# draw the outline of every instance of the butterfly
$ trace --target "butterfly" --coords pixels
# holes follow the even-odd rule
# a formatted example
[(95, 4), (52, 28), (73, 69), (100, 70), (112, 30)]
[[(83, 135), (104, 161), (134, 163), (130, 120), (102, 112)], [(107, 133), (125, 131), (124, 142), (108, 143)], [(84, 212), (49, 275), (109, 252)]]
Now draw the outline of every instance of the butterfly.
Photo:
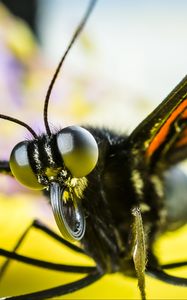
[[(181, 81), (161, 104), (129, 135), (118, 134), (111, 130), (91, 127), (69, 126), (53, 132), (49, 125), (48, 118), (48, 108), (51, 92), (62, 65), (74, 42), (82, 30), (96, 2), (91, 0), (89, 6), (82, 20), (76, 30), (57, 68), (49, 86), (44, 103), (43, 116), (46, 132), (39, 135), (27, 124), (10, 116), (0, 114), (0, 118), (23, 126), (31, 133), (32, 139), (19, 142), (12, 150), (8, 161), (0, 161), (0, 171), (14, 177), (18, 182), (31, 189), (43, 191), (51, 205), (55, 220), (61, 234), (60, 236), (38, 220), (33, 220), (32, 224), (25, 230), (12, 251), (0, 248), (0, 255), (7, 258), (1, 269), (1, 277), (7, 268), (11, 259), (40, 267), (64, 272), (85, 274), (83, 278), (72, 282), (51, 288), (22, 295), (7, 298), (12, 299), (45, 299), (65, 295), (85, 287), (95, 282), (107, 274), (118, 272), (125, 275), (137, 278), (139, 288), (142, 299), (146, 299), (145, 274), (151, 275), (162, 281), (173, 284), (187, 286), (187, 279), (170, 275), (166, 270), (187, 265), (186, 261), (161, 265), (154, 249), (155, 242), (165, 232), (171, 228), (177, 228), (185, 224), (187, 220), (185, 210), (179, 209), (184, 205), (183, 196), (178, 193), (178, 180), (179, 176), (186, 182), (186, 175), (179, 171), (176, 164), (184, 160), (187, 155), (187, 76)], [(17, 253), (27, 234), (33, 228), (37, 229), (72, 250), (79, 255), (80, 253), (92, 258), (95, 262), (95, 266), (82, 266), (58, 264), (25, 256)], [(171, 195), (175, 196), (177, 200), (171, 203)], [(79, 245), (73, 244), (78, 241)]]

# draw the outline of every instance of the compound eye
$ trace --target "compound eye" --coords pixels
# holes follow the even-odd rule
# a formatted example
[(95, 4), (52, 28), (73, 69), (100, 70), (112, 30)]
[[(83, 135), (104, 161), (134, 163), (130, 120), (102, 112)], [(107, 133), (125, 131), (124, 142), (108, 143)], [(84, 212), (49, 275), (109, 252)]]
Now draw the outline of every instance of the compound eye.
[(25, 141), (17, 144), (13, 149), (10, 156), (10, 160), (9, 162), (11, 171), (14, 176), (20, 183), (29, 188), (34, 189), (40, 190), (44, 188), (44, 186), (39, 183), (35, 174), (30, 165), (28, 155), (28, 143), (29, 142)]
[(65, 165), (74, 177), (83, 177), (89, 174), (93, 170), (97, 163), (98, 157), (98, 147), (96, 142), (94, 138), (91, 133), (87, 130), (81, 127), (77, 126), (70, 126), (61, 130), (57, 135), (57, 146)]

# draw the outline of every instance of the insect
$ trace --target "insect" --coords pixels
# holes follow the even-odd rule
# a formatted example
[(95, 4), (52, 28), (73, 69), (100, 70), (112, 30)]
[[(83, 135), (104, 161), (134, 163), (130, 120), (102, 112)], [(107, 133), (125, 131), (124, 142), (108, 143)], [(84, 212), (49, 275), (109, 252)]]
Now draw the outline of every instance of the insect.
[[(187, 261), (165, 265), (161, 265), (153, 249), (154, 244), (157, 238), (170, 227), (181, 226), (187, 222), (186, 212), (179, 209), (183, 199), (176, 191), (176, 178), (180, 176), (186, 181), (185, 175), (176, 169), (175, 165), (186, 158), (187, 78), (186, 76), (169, 95), (129, 136), (117, 134), (111, 131), (89, 127), (70, 126), (53, 133), (48, 123), (48, 107), (51, 91), (64, 60), (75, 40), (81, 31), (94, 6), (96, 1), (91, 1), (87, 11), (76, 31), (64, 55), (59, 64), (48, 89), (44, 105), (44, 121), (46, 133), (39, 136), (30, 126), (15, 118), (1, 114), (0, 118), (13, 122), (25, 127), (33, 136), (32, 140), (22, 141), (13, 148), (9, 161), (0, 161), (0, 171), (15, 177), (17, 181), (29, 188), (44, 191), (50, 202), (58, 228), (61, 232), (62, 238), (36, 219), (19, 239), (12, 252), (0, 248), (0, 255), (5, 256), (7, 260), (2, 267), (1, 274), (5, 271), (10, 259), (21, 261), (32, 265), (55, 270), (84, 274), (84, 277), (74, 282), (24, 295), (9, 297), (9, 299), (44, 299), (61, 296), (88, 286), (98, 280), (106, 274), (118, 272), (137, 278), (140, 292), (142, 299), (146, 299), (145, 286), (145, 277), (146, 273), (166, 282), (178, 285), (187, 286), (187, 279), (170, 275), (164, 270), (187, 265)], [(95, 261), (95, 266), (80, 266), (56, 264), (24, 256), (16, 253), (27, 233), (30, 228), (36, 228), (65, 245), (77, 253), (84, 253)], [(170, 203), (171, 193), (177, 196), (177, 202)], [(80, 241), (80, 247), (73, 244), (74, 241)]]

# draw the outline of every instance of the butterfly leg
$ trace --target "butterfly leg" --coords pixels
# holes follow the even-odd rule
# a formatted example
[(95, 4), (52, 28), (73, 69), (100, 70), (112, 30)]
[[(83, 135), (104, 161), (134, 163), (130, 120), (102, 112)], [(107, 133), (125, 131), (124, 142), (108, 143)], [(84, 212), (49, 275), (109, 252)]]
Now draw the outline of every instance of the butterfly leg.
[(96, 267), (88, 266), (80, 266), (76, 265), (76, 266), (71, 265), (67, 265), (55, 263), (50, 262), (38, 259), (33, 258), (26, 256), (15, 253), (17, 252), (10, 251), (3, 249), (0, 248), (0, 256), (7, 257), (5, 258), (11, 259), (27, 264), (38, 267), (48, 269), (46, 270), (64, 271), (62, 272), (78, 273), (87, 274), (92, 272), (96, 270)]
[(187, 261), (181, 261), (183, 262), (170, 263), (162, 265), (161, 264), (162, 269), (169, 269), (178, 268), (182, 267), (187, 266)]
[(90, 273), (92, 274), (87, 275), (83, 278), (67, 284), (65, 284), (48, 289), (32, 293), (21, 295), (9, 297), (5, 297), (1, 299), (6, 300), (4, 299), (12, 300), (42, 300), (51, 298), (55, 297), (56, 298), (60, 296), (68, 294), (79, 290), (83, 288), (92, 284), (101, 278), (104, 274), (100, 272), (97, 269), (97, 271)]
[[(50, 237), (61, 243), (61, 244), (66, 246), (70, 249), (78, 253), (84, 253), (82, 249), (77, 246), (72, 244), (64, 239), (53, 231), (48, 227), (40, 221), (36, 220), (34, 220), (24, 231), (19, 239), (11, 252), (12, 254), (16, 254), (16, 252), (21, 245), (31, 229), (33, 228), (37, 229), (46, 234)], [(12, 257), (8, 256), (8, 253), (7, 255), (7, 259), (3, 265), (2, 266), (0, 272), (0, 280), (3, 276), (3, 275), (7, 268), (10, 262), (10, 259), (15, 259), (16, 256)], [(0, 255), (2, 255), (2, 252), (0, 252)]]
[(38, 220), (34, 220), (32, 224), (32, 227), (37, 229), (46, 234), (50, 237), (54, 239), (62, 244), (66, 246), (70, 249), (76, 252), (84, 254), (84, 253), (83, 249), (75, 245), (70, 243), (70, 242), (66, 240), (56, 233), (43, 223), (42, 222)]
[(151, 276), (156, 278), (157, 279), (170, 284), (174, 285), (187, 287), (187, 278), (179, 277), (174, 276), (169, 274), (162, 270), (161, 266), (155, 267), (148, 266), (146, 270), (146, 273)]
[[(26, 229), (22, 235), (14, 248), (14, 251), (8, 251), (0, 248), (0, 256), (8, 257), (8, 260), (12, 259), (20, 262), (43, 268), (50, 270), (54, 270), (64, 272), (78, 273), (83, 274), (88, 274), (83, 278), (74, 282), (41, 291), (36, 292), (24, 295), (17, 296), (7, 297), (8, 300), (12, 299), (22, 300), (20, 299), (29, 300), (40, 300), (67, 294), (68, 293), (73, 292), (89, 285), (93, 283), (100, 278), (103, 274), (97, 270), (97, 266), (94, 267), (90, 266), (78, 266), (68, 265), (53, 263), (28, 257), (23, 255), (18, 254), (15, 252), (20, 246), (27, 234), (31, 228), (36, 228), (46, 233), (51, 237), (60, 242), (64, 245), (64, 240), (54, 232), (46, 226), (40, 222), (35, 219), (32, 224)], [(75, 246), (70, 244), (70, 248), (79, 253), (84, 253), (81, 249)], [(65, 245), (68, 247), (69, 243), (65, 241)], [(7, 299), (6, 298), (1, 299)]]
[(153, 253), (148, 253), (148, 263), (146, 269), (146, 273), (151, 276), (156, 278), (157, 279), (170, 284), (175, 285), (182, 286), (186, 286), (187, 288), (187, 278), (179, 277), (171, 275), (165, 272), (163, 269), (170, 269), (180, 267), (187, 265), (187, 262), (174, 263), (162, 265), (159, 265), (159, 263)]

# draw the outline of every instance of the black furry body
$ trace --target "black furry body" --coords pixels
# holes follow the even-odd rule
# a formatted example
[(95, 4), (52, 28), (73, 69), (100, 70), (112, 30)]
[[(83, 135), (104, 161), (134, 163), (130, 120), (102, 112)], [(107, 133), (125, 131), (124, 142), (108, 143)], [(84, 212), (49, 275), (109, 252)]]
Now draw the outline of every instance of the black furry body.
[[(118, 271), (127, 275), (136, 276), (132, 259), (133, 223), (131, 211), (135, 205), (146, 206), (147, 210), (142, 209), (142, 215), (146, 237), (147, 252), (152, 258), (152, 247), (155, 239), (165, 226), (162, 214), (164, 210), (164, 197), (160, 197), (156, 190), (155, 184), (151, 180), (152, 176), (157, 177), (160, 181), (163, 175), (159, 175), (152, 169), (146, 168), (146, 164), (141, 157), (133, 157), (131, 151), (132, 147), (127, 136), (120, 136), (110, 131), (87, 128), (93, 135), (98, 143), (99, 151), (99, 160), (96, 168), (88, 177), (88, 186), (85, 191), (82, 203), (85, 212), (87, 224), (85, 235), (82, 241), (82, 244), (85, 250), (96, 262), (99, 268), (106, 272), (114, 272)], [(132, 174), (135, 164), (143, 182), (142, 192), (141, 196), (137, 194), (132, 178)]]

